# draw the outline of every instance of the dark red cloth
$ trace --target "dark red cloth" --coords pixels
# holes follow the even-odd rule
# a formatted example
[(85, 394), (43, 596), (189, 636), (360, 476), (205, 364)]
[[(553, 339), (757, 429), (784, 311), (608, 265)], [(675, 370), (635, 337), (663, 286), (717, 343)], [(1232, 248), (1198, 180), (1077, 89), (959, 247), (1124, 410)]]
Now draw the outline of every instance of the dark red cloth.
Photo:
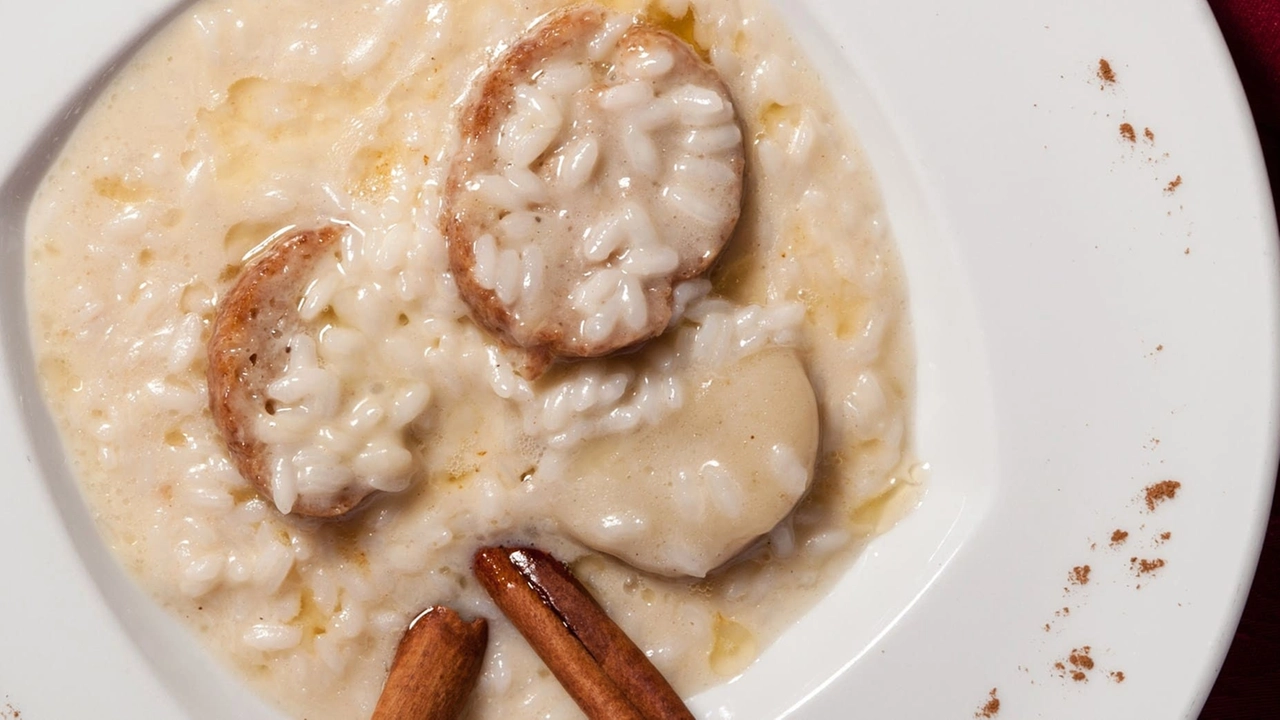
[[(1268, 531), (1260, 562), (1243, 617), (1224, 665), (1201, 715), (1201, 720), (1256, 720), (1280, 718), (1280, 522), (1279, 503), (1273, 503)], [(1233, 56), (1253, 112), (1269, 173), (1273, 197), (1280, 201), (1280, 108), (1280, 0), (1208, 0)]]
[(1267, 162), (1274, 196), (1278, 187), (1280, 164), (1280, 0), (1208, 0), (1231, 52), (1252, 108)]

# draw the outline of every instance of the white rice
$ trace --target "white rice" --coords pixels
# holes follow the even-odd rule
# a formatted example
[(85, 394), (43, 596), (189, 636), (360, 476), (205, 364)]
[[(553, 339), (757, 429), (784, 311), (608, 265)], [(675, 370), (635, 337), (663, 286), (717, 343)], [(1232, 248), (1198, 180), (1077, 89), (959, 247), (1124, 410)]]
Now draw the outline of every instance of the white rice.
[[(599, 161), (600, 153), (600, 144), (595, 136), (588, 135), (563, 148), (557, 165), (556, 176), (568, 190), (577, 190), (583, 187), (590, 179)], [(520, 240), (527, 240), (531, 236), (531, 232), (520, 238), (508, 231), (508, 236)]]
[[(495, 294), (499, 303), (511, 311), (516, 326), (553, 315), (568, 296), (570, 309), (577, 313), (576, 336), (588, 344), (602, 344), (619, 333), (638, 332), (649, 325), (649, 290), (660, 287), (683, 262), (719, 246), (723, 226), (738, 199), (722, 189), (736, 186), (740, 178), (729, 165), (741, 142), (731, 101), (718, 87), (678, 84), (673, 87), (657, 84), (675, 69), (677, 58), (666, 48), (630, 48), (619, 57), (619, 76), (594, 80), (588, 62), (556, 58), (514, 89), (511, 113), (502, 121), (495, 147), (500, 166), (466, 181), (479, 200), (499, 212), (498, 222), (483, 228), (473, 245), (475, 283)], [(573, 264), (552, 268), (556, 277), (569, 276), (568, 289), (526, 268), (518, 288), (514, 263), (530, 247), (561, 245), (574, 225), (586, 225), (582, 252), (566, 262), (583, 261), (581, 269)], [(604, 28), (587, 49), (586, 57), (593, 61), (617, 43), (618, 29), (626, 25), (611, 14)], [(655, 133), (677, 124), (686, 128), (683, 138), (697, 140), (689, 147), (659, 141)], [(598, 173), (602, 166), (622, 175), (620, 191), (603, 185)], [(584, 125), (582, 112), (593, 105), (606, 116)], [(535, 171), (544, 157), (549, 159), (548, 183), (544, 184)], [(631, 190), (647, 181), (655, 183), (654, 191)], [(599, 128), (617, 128), (606, 138)], [(710, 142), (701, 141), (703, 132), (711, 132)]]
[[(764, 647), (838, 576), (858, 544), (847, 518), (893, 484), (909, 445), (911, 362), (904, 338), (903, 291), (870, 176), (797, 51), (755, 1), (664, 0), (673, 18), (693, 7), (697, 36), (726, 77), (742, 126), (699, 89), (660, 94), (624, 111), (637, 136), (669, 133), (674, 142), (659, 143), (658, 182), (677, 197), (643, 204), (656, 242), (638, 222), (598, 247), (589, 269), (612, 272), (582, 309), (602, 327), (638, 322), (635, 280), (667, 269), (676, 242), (657, 228), (671, 216), (712, 224), (718, 216), (703, 186), (725, 175), (715, 162), (746, 135), (754, 145), (750, 202), (760, 211), (744, 220), (719, 276), (675, 285), (673, 335), (626, 359), (576, 363), (535, 384), (518, 377), (500, 348), (465, 318), (436, 224), (451, 144), (449, 99), (463, 96), (479, 59), (473, 49), (494, 46), (554, 6), (542, 0), (517, 8), (495, 1), (270, 3), (227, 0), (221, 8), (197, 4), (122, 75), (117, 103), (92, 108), (33, 205), (27, 237), (33, 340), (47, 396), (107, 540), (152, 595), (189, 622), (193, 632), (291, 715), (318, 719), (368, 716), (402, 627), (427, 603), (492, 618), (492, 641), (471, 717), (561, 716), (573, 707), (532, 652), (467, 578), (471, 552), (482, 542), (535, 542), (563, 556), (685, 694), (722, 680), (708, 664), (719, 616), (734, 618)], [(528, 509), (536, 499), (573, 500), (555, 472), (585, 446), (624, 453), (631, 437), (693, 407), (695, 376), (779, 345), (802, 353), (823, 415), (823, 504), (806, 503), (768, 535), (771, 562), (735, 565), (694, 593), (584, 549)], [(316, 227), (332, 218), (351, 223), (337, 258), (298, 299), (303, 317), (324, 330), (297, 337), (288, 370), (271, 387), (278, 411), (260, 423), (281, 464), (278, 499), (360, 482), (401, 495), (378, 502), (342, 525), (286, 517), (239, 478), (207, 414), (203, 348), (213, 311), (248, 246), (229, 242), (234, 226), (264, 228), (254, 243), (283, 227)], [(485, 253), (477, 246), (477, 276), (517, 305), (546, 293), (557, 260), (535, 243), (545, 205), (594, 183), (623, 150), (602, 136), (559, 134), (539, 151), (551, 178), (544, 183), (525, 165), (586, 80), (578, 67), (547, 67), (525, 90), (520, 125), (505, 149), (515, 166), (472, 181), (468, 189), (506, 213)], [(692, 466), (675, 477), (679, 515), (706, 518), (743, 507), (742, 478)], [(776, 448), (767, 472), (789, 494), (802, 486), (793, 449)], [(127, 204), (98, 195), (92, 183), (114, 177), (146, 197)], [(618, 512), (615, 537), (652, 532), (654, 519)], [(594, 40), (593, 57), (609, 58), (628, 23), (618, 21)], [(626, 65), (637, 81), (664, 74), (657, 56)], [(577, 226), (627, 225), (612, 203)], [(695, 567), (694, 549), (673, 541), (669, 560)], [(286, 50), (310, 26), (316, 56)], [(385, 153), (391, 172), (365, 170), (364, 152)], [(789, 121), (765, 125), (763, 113), (777, 104)]]
[(674, 68), (675, 59), (671, 52), (664, 50), (644, 51), (627, 55), (622, 64), (623, 72), (632, 77), (647, 80), (657, 79), (667, 74)]
[(299, 627), (277, 623), (256, 623), (244, 634), (244, 642), (250, 647), (261, 650), (275, 652), (291, 649), (299, 645), (302, 639), (302, 632)]
[(589, 58), (593, 61), (600, 62), (613, 53), (618, 42), (631, 24), (631, 20), (623, 14), (607, 17), (604, 27), (597, 36), (589, 44)]
[(602, 109), (615, 113), (632, 109), (640, 105), (649, 103), (654, 99), (655, 95), (652, 83), (645, 80), (636, 80), (613, 86), (600, 92), (598, 102)]
[(726, 220), (726, 212), (710, 200), (701, 192), (689, 187), (683, 182), (674, 183), (662, 189), (662, 197), (670, 208), (698, 222), (708, 226), (718, 226)]
[(684, 136), (684, 145), (690, 152), (700, 156), (704, 156), (722, 152), (741, 142), (742, 137), (740, 129), (734, 123), (706, 128), (696, 128), (688, 131)]

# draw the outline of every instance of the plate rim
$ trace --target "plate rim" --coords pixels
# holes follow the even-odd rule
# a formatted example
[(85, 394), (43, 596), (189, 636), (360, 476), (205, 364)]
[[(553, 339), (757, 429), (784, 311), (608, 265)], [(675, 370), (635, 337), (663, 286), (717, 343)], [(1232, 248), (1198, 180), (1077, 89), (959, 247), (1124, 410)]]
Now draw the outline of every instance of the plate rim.
[[(1272, 468), (1271, 480), (1259, 481), (1257, 488), (1257, 504), (1251, 518), (1251, 527), (1246, 534), (1251, 539), (1242, 556), (1244, 571), (1241, 578), (1241, 588), (1234, 593), (1226, 622), (1221, 627), (1217, 645), (1207, 658), (1202, 673), (1202, 687), (1194, 689), (1190, 699), (1191, 711), (1197, 711), (1207, 697), (1227, 652), (1248, 596), (1248, 589), (1256, 573), (1258, 559), (1263, 545), (1266, 521), (1275, 493), (1275, 468), (1280, 458), (1280, 438), (1272, 432), (1272, 440), (1262, 463)], [(1214, 23), (1213, 30), (1219, 45), (1219, 55), (1227, 57), (1238, 105), (1232, 109), (1253, 131), (1250, 173), (1255, 181), (1266, 177), (1260, 146), (1246, 100), (1220, 32)], [(1268, 187), (1264, 181), (1258, 189), (1260, 205), (1266, 211), (1257, 219), (1262, 234), (1274, 240), (1280, 235), (1276, 228), (1275, 206)], [(1272, 363), (1270, 379), (1270, 414), (1274, 425), (1280, 417), (1280, 366)], [(31, 398), (10, 395), (13, 381), (7, 363), (1, 374), (5, 385), (0, 390), (0, 406), (30, 402)], [(1280, 305), (1280, 267), (1273, 254), (1271, 293), (1275, 305)], [(137, 0), (131, 7), (140, 8), (139, 17), (147, 17), (152, 10), (170, 4), (156, 0)], [(11, 356), (15, 343), (11, 338), (4, 338), (6, 361)], [(4, 247), (5, 254), (12, 259), (12, 247)], [(1273, 321), (1272, 328), (1274, 339), (1277, 325)], [(1213, 19), (1206, 6), (1203, 12)], [(2, 168), (7, 176), (10, 168)]]

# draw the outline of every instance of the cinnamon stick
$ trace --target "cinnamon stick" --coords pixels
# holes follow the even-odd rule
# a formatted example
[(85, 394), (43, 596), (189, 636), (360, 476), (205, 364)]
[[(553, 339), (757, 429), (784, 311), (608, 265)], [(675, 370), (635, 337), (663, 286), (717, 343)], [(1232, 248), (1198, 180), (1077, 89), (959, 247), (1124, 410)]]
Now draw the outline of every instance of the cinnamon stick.
[(530, 548), (498, 548), (484, 548), (475, 556), (475, 573), (484, 587), (591, 719), (596, 720), (636, 717), (646, 720), (692, 719), (692, 715), (663, 676), (561, 562), (545, 552)]
[(479, 678), (488, 638), (487, 623), (482, 617), (467, 624), (455, 611), (438, 605), (426, 611), (410, 624), (398, 646), (389, 675), (372, 717), (376, 720), (452, 720), (460, 715)]

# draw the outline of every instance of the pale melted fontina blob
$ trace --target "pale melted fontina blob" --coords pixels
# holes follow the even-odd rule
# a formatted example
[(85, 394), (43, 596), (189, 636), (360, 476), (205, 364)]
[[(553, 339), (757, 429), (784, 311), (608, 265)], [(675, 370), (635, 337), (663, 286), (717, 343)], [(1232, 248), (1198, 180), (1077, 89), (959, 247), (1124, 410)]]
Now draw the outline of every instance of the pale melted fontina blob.
[[(914, 497), (908, 434), (913, 378), (905, 289), (872, 177), (816, 76), (766, 5), (756, 0), (615, 0), (612, 8), (648, 12), (708, 57), (733, 95), (748, 146), (745, 207), (738, 231), (707, 286), (682, 296), (683, 318), (668, 335), (635, 355), (556, 367), (535, 384), (522, 380), (489, 337), (474, 326), (453, 285), (437, 221), (442, 183), (457, 140), (453, 111), (478, 69), (557, 2), (486, 0), (206, 0), (187, 9), (133, 59), (90, 109), (43, 183), (27, 217), (28, 293), (35, 354), (47, 399), (104, 540), (144, 587), (265, 697), (296, 718), (353, 718), (370, 714), (406, 621), (433, 603), (492, 619), (490, 648), (470, 717), (567, 717), (578, 711), (529, 648), (469, 577), (470, 556), (482, 543), (532, 542), (562, 557), (685, 695), (737, 675), (839, 577), (866, 538), (881, 530)], [(348, 223), (308, 326), (320, 366), (341, 371), (341, 412), (382, 403), (383, 425), (411, 455), (408, 489), (380, 495), (348, 521), (322, 522), (281, 514), (237, 474), (207, 409), (205, 348), (214, 311), (254, 249), (287, 227), (313, 228), (334, 219)], [(748, 542), (747, 558), (699, 579), (667, 575), (701, 575)], [(811, 469), (812, 479), (797, 509), (787, 513)], [(406, 387), (419, 402), (395, 404)]]
[[(795, 505), (806, 490), (818, 444), (818, 415), (813, 393), (798, 356), (791, 350), (769, 349), (697, 378), (693, 383), (698, 389), (691, 401), (660, 424), (640, 431), (623, 444), (612, 441), (587, 443), (567, 465), (559, 482), (572, 488), (572, 502), (554, 502), (547, 509), (584, 543), (624, 559), (636, 567), (660, 574), (702, 576), (727, 561), (757, 537), (770, 531)], [(752, 413), (739, 414), (742, 398), (751, 397)]]

